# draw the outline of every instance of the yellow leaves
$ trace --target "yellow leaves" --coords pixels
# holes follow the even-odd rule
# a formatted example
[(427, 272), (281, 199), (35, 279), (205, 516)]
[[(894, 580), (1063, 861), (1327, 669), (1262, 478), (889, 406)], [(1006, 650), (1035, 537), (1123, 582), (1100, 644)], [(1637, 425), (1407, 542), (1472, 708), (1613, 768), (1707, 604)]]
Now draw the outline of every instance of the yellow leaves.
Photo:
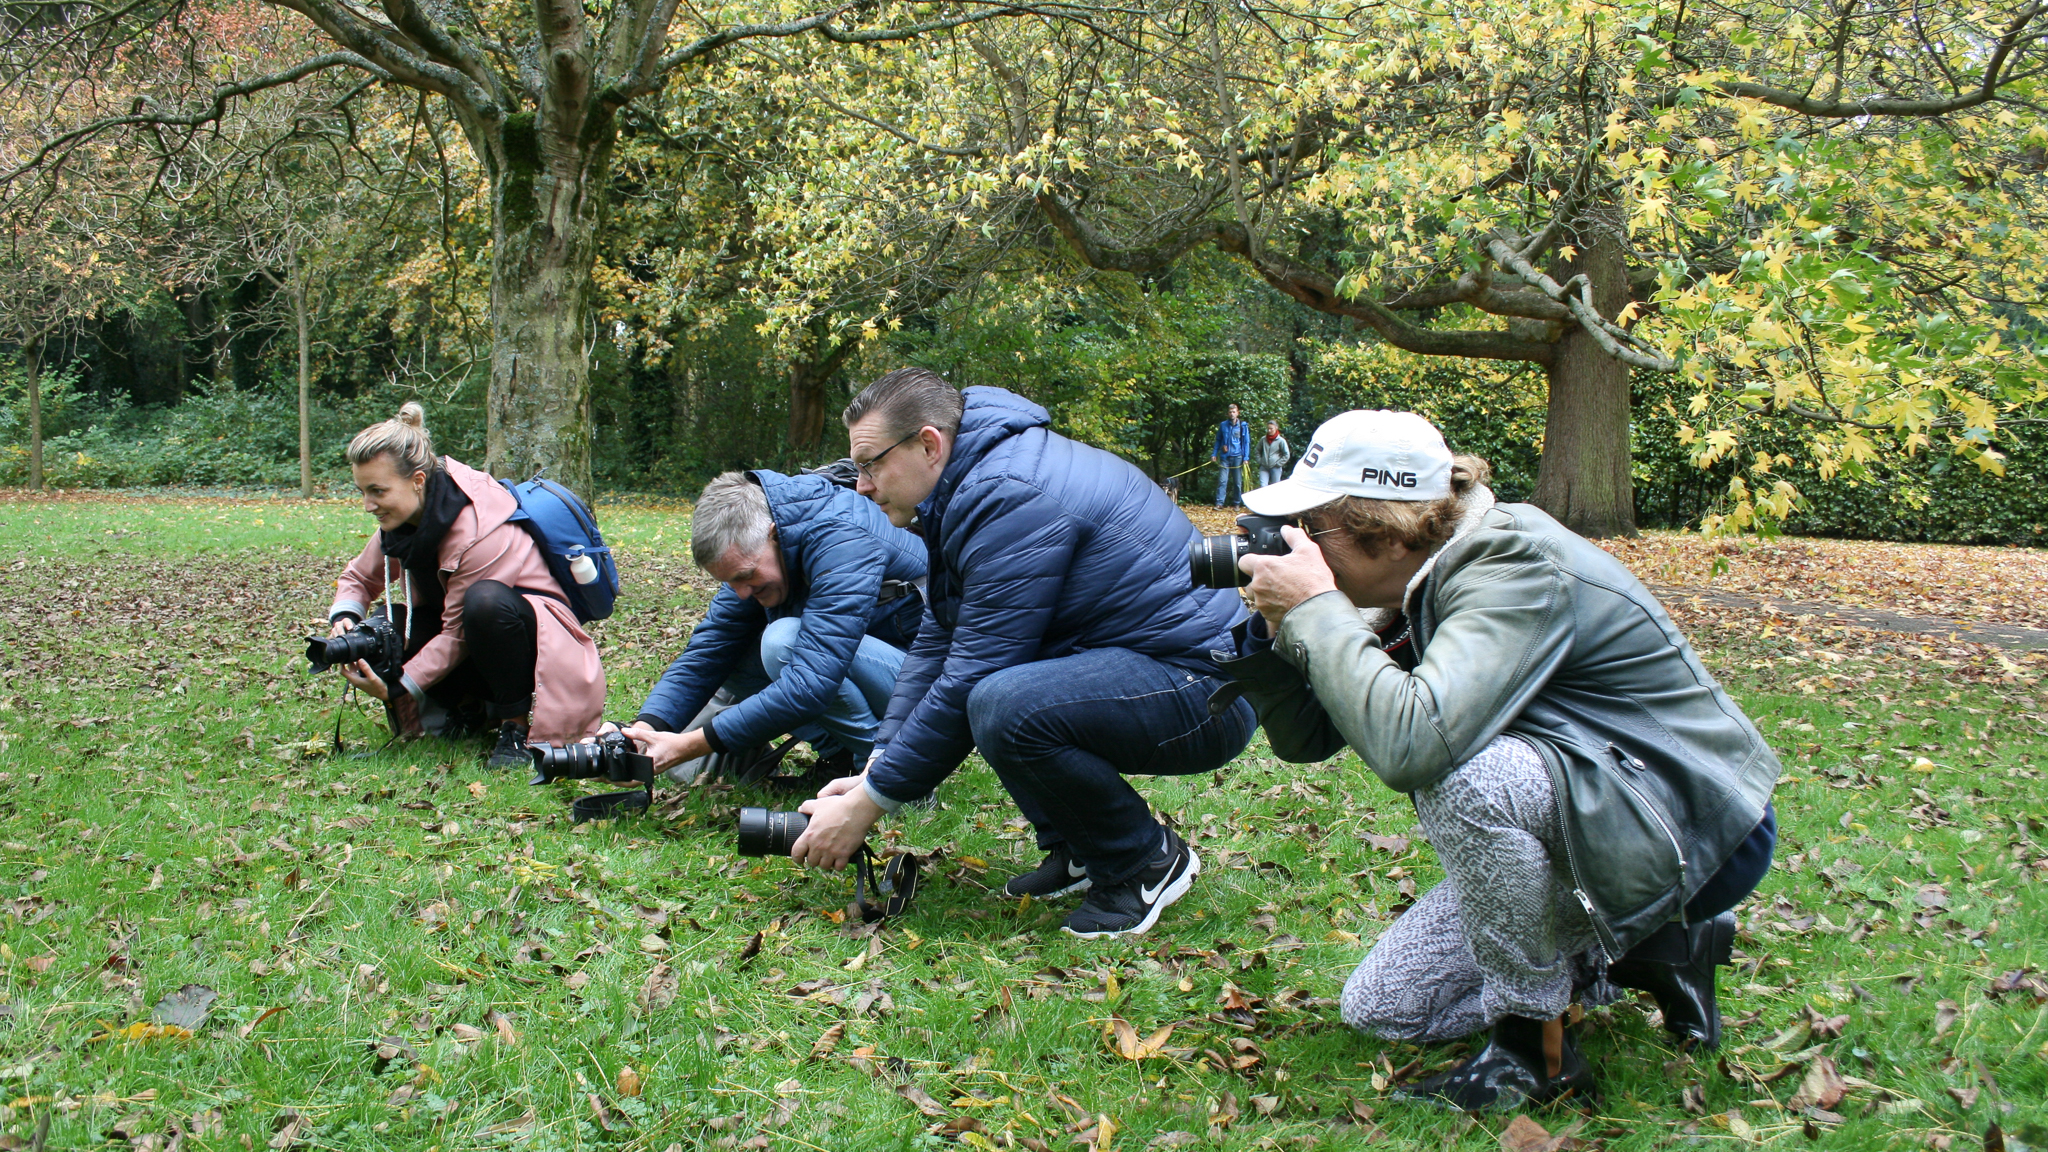
[(1158, 1029), (1149, 1036), (1141, 1039), (1132, 1025), (1121, 1016), (1112, 1016), (1105, 1026), (1105, 1041), (1123, 1060), (1138, 1061), (1162, 1055), (1177, 1025), (1169, 1024)]
[(180, 1026), (137, 1021), (124, 1027), (117, 1027), (102, 1019), (100, 1024), (102, 1031), (87, 1038), (87, 1043), (113, 1040), (140, 1042), (158, 1040), (191, 1040), (195, 1033)]

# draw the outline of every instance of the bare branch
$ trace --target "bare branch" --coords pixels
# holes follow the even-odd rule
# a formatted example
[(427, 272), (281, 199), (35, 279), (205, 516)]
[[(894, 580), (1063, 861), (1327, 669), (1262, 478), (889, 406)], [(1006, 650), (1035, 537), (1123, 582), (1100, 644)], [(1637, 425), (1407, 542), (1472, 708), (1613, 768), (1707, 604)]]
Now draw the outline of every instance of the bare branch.
[(1672, 358), (1639, 350), (1636, 339), (1624, 329), (1601, 316), (1593, 306), (1591, 281), (1583, 275), (1574, 277), (1562, 286), (1532, 265), (1516, 247), (1498, 234), (1488, 241), (1488, 251), (1496, 260), (1553, 300), (1567, 306), (1579, 323), (1609, 355), (1629, 365), (1662, 373), (1675, 372), (1678, 363)]
[(212, 95), (211, 103), (201, 110), (185, 114), (151, 110), (143, 103), (143, 110), (124, 116), (104, 118), (47, 140), (26, 162), (0, 175), (0, 185), (4, 185), (39, 167), (54, 154), (90, 137), (117, 127), (142, 125), (176, 127), (195, 127), (218, 120), (224, 113), (230, 100), (293, 83), (319, 72), (336, 67), (354, 67), (370, 73), (380, 79), (391, 79), (388, 72), (354, 52), (336, 52), (315, 57), (283, 71), (217, 86)]

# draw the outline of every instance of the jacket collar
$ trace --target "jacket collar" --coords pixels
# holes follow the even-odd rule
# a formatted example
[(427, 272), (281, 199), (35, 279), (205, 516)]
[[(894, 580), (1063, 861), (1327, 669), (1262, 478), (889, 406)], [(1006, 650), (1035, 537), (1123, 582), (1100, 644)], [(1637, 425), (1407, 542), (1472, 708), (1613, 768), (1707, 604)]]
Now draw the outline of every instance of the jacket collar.
[[(1483, 525), (1486, 514), (1496, 505), (1495, 497), (1489, 488), (1482, 485), (1473, 488), (1463, 500), (1458, 522), (1451, 537), (1431, 553), (1405, 587), (1402, 602), (1405, 607), (1413, 600), (1432, 572), (1437, 561), (1451, 544), (1469, 535)], [(1388, 609), (1366, 609), (1360, 611), (1367, 625), (1377, 631), (1393, 622), (1396, 613)]]
[(963, 390), (964, 410), (949, 458), (933, 490), (917, 508), (919, 523), (928, 527), (941, 522), (945, 506), (958, 486), (1001, 442), (1030, 429), (1050, 426), (1050, 416), (1045, 408), (1004, 389), (976, 385)]

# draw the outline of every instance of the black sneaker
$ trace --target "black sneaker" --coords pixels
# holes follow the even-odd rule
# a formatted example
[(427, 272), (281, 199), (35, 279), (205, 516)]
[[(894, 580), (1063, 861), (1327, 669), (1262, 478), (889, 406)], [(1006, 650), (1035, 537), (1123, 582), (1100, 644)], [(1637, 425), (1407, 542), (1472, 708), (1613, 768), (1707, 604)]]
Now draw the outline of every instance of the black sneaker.
[(1121, 884), (1091, 887), (1081, 907), (1068, 917), (1063, 926), (1065, 932), (1084, 939), (1112, 938), (1128, 934), (1141, 934), (1152, 928), (1162, 910), (1186, 893), (1200, 869), (1197, 853), (1170, 829), (1163, 829), (1166, 843), (1160, 859)]
[(495, 745), (486, 762), (486, 768), (493, 770), (506, 770), (531, 766), (532, 758), (527, 749), (527, 727), (514, 721), (505, 721), (500, 725)]
[(1027, 896), (1039, 900), (1050, 899), (1088, 890), (1090, 881), (1084, 868), (1072, 860), (1064, 847), (1053, 847), (1033, 871), (1009, 879), (1001, 891), (1004, 898), (1019, 899)]

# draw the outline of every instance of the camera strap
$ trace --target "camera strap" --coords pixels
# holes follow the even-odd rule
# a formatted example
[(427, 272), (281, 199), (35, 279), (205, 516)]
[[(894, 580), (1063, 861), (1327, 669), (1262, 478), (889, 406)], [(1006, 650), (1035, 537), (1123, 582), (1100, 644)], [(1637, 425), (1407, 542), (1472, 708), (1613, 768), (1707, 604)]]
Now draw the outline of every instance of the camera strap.
[(641, 787), (631, 790), (586, 796), (575, 799), (571, 804), (572, 823), (578, 824), (592, 820), (611, 819), (619, 815), (648, 810), (651, 806), (653, 784), (653, 761), (651, 757), (630, 754)]
[[(919, 882), (920, 862), (914, 854), (904, 853), (889, 857), (878, 880), (873, 866), (880, 861), (871, 848), (864, 842), (856, 859), (856, 896), (853, 908), (864, 922), (872, 922), (900, 915), (907, 911), (915, 896)], [(867, 895), (871, 889), (879, 903), (871, 903)]]

